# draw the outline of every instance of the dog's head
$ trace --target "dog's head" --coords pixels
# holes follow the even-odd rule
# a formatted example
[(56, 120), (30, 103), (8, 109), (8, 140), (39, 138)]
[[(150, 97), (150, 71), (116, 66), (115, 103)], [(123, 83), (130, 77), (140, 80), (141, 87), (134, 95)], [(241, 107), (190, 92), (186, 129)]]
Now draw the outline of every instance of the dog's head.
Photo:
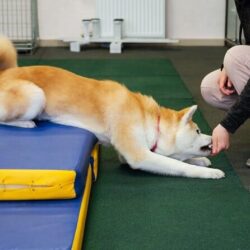
[(192, 120), (193, 115), (197, 109), (197, 105), (195, 105), (181, 111), (179, 126), (176, 133), (176, 146), (178, 151), (182, 154), (187, 156), (187, 159), (192, 157), (207, 156), (211, 154), (211, 150), (212, 140), (211, 136), (204, 134), (202, 134), (199, 128), (196, 123), (195, 124)]
[[(197, 105), (195, 105), (177, 112), (177, 118), (174, 119), (174, 123), (170, 126), (163, 126), (162, 136), (160, 142), (160, 149), (164, 149), (160, 153), (165, 154), (167, 148), (168, 153), (167, 154), (172, 156), (172, 157), (180, 160), (184, 160), (189, 159), (195, 157), (200, 157), (207, 156), (211, 154), (211, 142), (212, 144), (211, 136), (202, 134), (197, 124), (192, 121), (193, 115), (197, 109)], [(168, 139), (170, 139), (169, 134), (173, 135), (170, 145)]]

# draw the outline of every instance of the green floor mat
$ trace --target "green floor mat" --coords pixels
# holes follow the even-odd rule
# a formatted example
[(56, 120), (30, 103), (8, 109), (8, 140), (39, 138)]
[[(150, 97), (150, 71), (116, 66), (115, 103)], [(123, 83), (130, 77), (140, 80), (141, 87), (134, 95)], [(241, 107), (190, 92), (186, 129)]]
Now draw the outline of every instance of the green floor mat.
[[(114, 77), (112, 76), (108, 78), (119, 82), (125, 85), (131, 90), (136, 92), (140, 91), (139, 92), (143, 91), (143, 94), (150, 95), (154, 97), (171, 98), (190, 98), (190, 95), (187, 89), (178, 75), (166, 75), (162, 76), (150, 76), (144, 77), (140, 76), (134, 77), (136, 76), (121, 76), (123, 77), (117, 76)], [(162, 86), (163, 86), (165, 85), (164, 89), (166, 89), (166, 91), (162, 91)], [(180, 86), (177, 92), (176, 90), (176, 86)]]
[(44, 65), (56, 66), (64, 68), (81, 75), (96, 77), (118, 76), (145, 76), (143, 77), (150, 76), (175, 75), (178, 75), (172, 64), (168, 61), (161, 59), (150, 60), (150, 65), (146, 59), (146, 61), (137, 59), (131, 60), (123, 59), (125, 60), (116, 60), (102, 59), (98, 60), (88, 59), (90, 60), (70, 59), (64, 60), (62, 59), (46, 60), (42, 59), (44, 60), (40, 60), (35, 64)]
[[(244, 188), (224, 154), (212, 158), (213, 166), (226, 172), (226, 178), (219, 180), (208, 180), (158, 176), (139, 171), (133, 171), (126, 165), (121, 165), (114, 150), (102, 147), (98, 180), (93, 187), (84, 239), (84, 249), (89, 250), (176, 250), (190, 249), (194, 250), (221, 249), (232, 250), (250, 248), (250, 195)], [(80, 74), (95, 77), (99, 79), (107, 78), (121, 81), (132, 89), (154, 96), (159, 103), (175, 109), (179, 109), (195, 104), (193, 100), (176, 71), (168, 60), (124, 60), (47, 60), (39, 61), (39, 64), (46, 64), (63, 67)], [(199, 110), (195, 115), (194, 119), (205, 133), (212, 132)]]
[(31, 59), (25, 58), (27, 59), (21, 58), (23, 59), (18, 59), (18, 66), (22, 67), (23, 66), (30, 66), (39, 65), (39, 61), (41, 60), (37, 59)]
[[(104, 60), (106, 59), (98, 60), (69, 60), (71, 59), (64, 60), (60, 59), (50, 60), (42, 60), (36, 59), (32, 60), (24, 59), (19, 62), (19, 66), (40, 65), (47, 65), (61, 67), (83, 76), (96, 78), (101, 80), (106, 79), (117, 81), (125, 85), (133, 91), (143, 91), (144, 94), (154, 96), (152, 97), (175, 98), (190, 98), (190, 94), (177, 73), (170, 61), (158, 59), (148, 60), (145, 61), (136, 59), (134, 60)], [(166, 91), (161, 91), (163, 86)], [(177, 92), (175, 86), (179, 86)]]
[[(87, 224), (84, 243), (85, 249), (133, 249), (137, 250), (144, 249), (168, 249), (172, 250), (177, 249), (247, 249), (250, 245), (250, 218), (249, 214), (250, 206), (250, 194), (245, 190), (224, 154), (212, 158), (213, 166), (226, 172), (226, 178), (219, 180), (207, 180), (157, 176), (139, 171), (133, 171), (126, 165), (121, 165), (113, 149), (104, 147), (101, 154), (101, 167), (98, 182), (94, 185)], [(172, 68), (167, 66), (170, 62), (162, 59), (160, 69), (164, 68), (169, 71), (156, 76), (154, 69), (150, 68), (151, 60), (141, 60), (142, 65), (138, 61), (136, 67), (139, 67), (148, 63), (147, 70), (138, 72), (134, 75), (132, 71), (123, 76), (109, 75), (111, 79), (119, 80), (134, 90), (153, 95), (159, 103), (178, 110), (185, 107), (193, 105), (194, 101), (175, 71), (171, 72)], [(211, 130), (199, 110), (193, 118), (204, 132), (211, 134)], [(150, 80), (156, 80), (156, 87)], [(120, 67), (125, 68), (120, 61)], [(152, 92), (149, 91), (152, 86)]]
[(229, 166), (229, 162), (222, 154), (213, 164), (226, 171), (227, 177), (222, 180), (207, 180), (154, 176), (143, 172), (130, 170), (128, 166), (120, 165), (114, 151), (110, 149), (102, 149), (101, 169), (98, 182), (94, 185), (87, 223), (85, 236), (84, 249), (152, 249), (178, 249), (248, 249), (250, 241), (249, 236), (249, 194), (242, 187), (234, 172)]

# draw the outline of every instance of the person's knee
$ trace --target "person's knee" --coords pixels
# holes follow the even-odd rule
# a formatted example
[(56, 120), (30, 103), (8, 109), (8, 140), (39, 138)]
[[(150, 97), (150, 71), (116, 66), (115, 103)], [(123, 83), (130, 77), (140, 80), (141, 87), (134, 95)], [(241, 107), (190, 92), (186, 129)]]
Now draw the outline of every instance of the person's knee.
[(213, 105), (212, 99), (213, 93), (212, 89), (208, 87), (202, 87), (201, 85), (201, 90), (200, 88), (201, 94), (203, 98), (208, 104)]
[(232, 69), (236, 69), (237, 67), (241, 67), (241, 66), (244, 62), (244, 57), (246, 53), (244, 45), (238, 45), (229, 49), (226, 53), (224, 58), (224, 62), (223, 63), (226, 70), (226, 71), (230, 71)]
[(221, 93), (219, 89), (218, 85), (215, 81), (215, 72), (209, 74), (203, 78), (200, 88), (201, 94), (205, 102), (214, 107), (223, 110), (228, 110), (228, 108), (230, 105), (227, 100)]
[(241, 93), (249, 79), (249, 74), (250, 50), (250, 46), (243, 45), (239, 45), (233, 47), (228, 50), (224, 58), (224, 63), (225, 71), (228, 77), (234, 86), (235, 89), (238, 95)]
[(213, 87), (203, 86), (201, 84), (201, 94), (205, 102), (209, 104), (211, 106), (221, 110), (228, 111), (229, 109), (233, 104), (233, 100), (230, 100), (230, 98), (225, 97), (214, 88)]
[(211, 81), (210, 83), (209, 75), (208, 75), (204, 77), (201, 83), (200, 87), (200, 91), (203, 98), (207, 103), (211, 104), (214, 94), (215, 89), (211, 86)]

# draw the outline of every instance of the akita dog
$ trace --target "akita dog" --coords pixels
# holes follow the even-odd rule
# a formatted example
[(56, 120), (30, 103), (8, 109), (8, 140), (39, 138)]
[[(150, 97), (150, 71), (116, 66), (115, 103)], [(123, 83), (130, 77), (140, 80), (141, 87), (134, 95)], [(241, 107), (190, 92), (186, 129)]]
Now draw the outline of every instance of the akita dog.
[(86, 78), (57, 67), (41, 66), (17, 67), (17, 54), (11, 42), (6, 38), (1, 37), (0, 42), (0, 123), (5, 124), (30, 128), (35, 126), (34, 118), (49, 120), (56, 123), (73, 126), (86, 129), (94, 133), (101, 142), (112, 144), (124, 160), (133, 168), (163, 175), (218, 179), (224, 177), (224, 173), (218, 169), (207, 168), (212, 163), (205, 157), (211, 154), (211, 137), (201, 133), (197, 125), (191, 119), (198, 106), (194, 106), (178, 111), (159, 106), (153, 98), (129, 91), (126, 87), (116, 82), (107, 80), (103, 81)]

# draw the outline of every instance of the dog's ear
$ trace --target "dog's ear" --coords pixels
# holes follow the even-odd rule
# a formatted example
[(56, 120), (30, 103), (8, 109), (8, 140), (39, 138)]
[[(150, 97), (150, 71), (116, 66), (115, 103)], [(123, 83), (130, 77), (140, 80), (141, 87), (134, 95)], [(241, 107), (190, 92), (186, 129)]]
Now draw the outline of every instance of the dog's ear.
[(198, 106), (196, 105), (194, 105), (188, 108), (186, 108), (180, 111), (180, 112), (182, 115), (181, 120), (181, 124), (185, 125), (186, 124), (192, 119), (193, 115), (197, 109)]

